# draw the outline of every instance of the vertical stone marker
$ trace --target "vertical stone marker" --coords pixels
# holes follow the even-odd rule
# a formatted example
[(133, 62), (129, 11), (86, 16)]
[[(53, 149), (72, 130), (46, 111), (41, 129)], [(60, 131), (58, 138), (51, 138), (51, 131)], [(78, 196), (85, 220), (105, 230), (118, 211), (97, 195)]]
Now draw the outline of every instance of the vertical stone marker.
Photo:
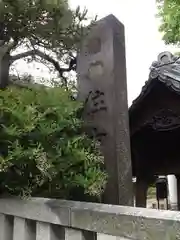
[(109, 177), (103, 201), (108, 204), (132, 205), (133, 188), (132, 187), (132, 175), (130, 151), (129, 130), (127, 95), (126, 72), (125, 48), (124, 26), (113, 15), (109, 15), (95, 24), (91, 29), (82, 44), (77, 63), (79, 99), (86, 101), (85, 119), (88, 126), (94, 132), (95, 136), (101, 140), (102, 150), (105, 160), (105, 164)]

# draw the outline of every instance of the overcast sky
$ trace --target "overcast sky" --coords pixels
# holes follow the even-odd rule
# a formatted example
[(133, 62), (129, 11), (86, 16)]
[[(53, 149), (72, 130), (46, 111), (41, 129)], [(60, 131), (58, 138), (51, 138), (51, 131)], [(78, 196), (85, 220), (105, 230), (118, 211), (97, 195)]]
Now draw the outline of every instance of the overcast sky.
[(114, 14), (120, 21), (124, 23), (125, 27), (126, 37), (126, 52), (127, 72), (128, 92), (128, 96), (129, 104), (131, 104), (132, 100), (138, 96), (145, 81), (147, 80), (149, 72), (149, 68), (152, 62), (157, 59), (157, 55), (161, 52), (165, 50), (170, 50), (171, 52), (172, 48), (165, 46), (161, 39), (161, 35), (158, 31), (158, 21), (155, 16), (156, 12), (156, 0), (111, 0), (106, 1), (102, 0), (69, 0), (73, 8), (79, 5), (83, 7), (87, 7), (90, 15), (97, 15), (101, 18), (109, 14)]

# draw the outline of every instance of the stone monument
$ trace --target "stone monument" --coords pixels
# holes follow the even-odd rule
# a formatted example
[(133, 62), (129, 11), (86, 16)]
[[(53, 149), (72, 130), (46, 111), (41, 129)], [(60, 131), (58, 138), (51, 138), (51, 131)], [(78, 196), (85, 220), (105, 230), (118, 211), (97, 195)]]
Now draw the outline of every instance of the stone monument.
[(78, 84), (79, 95), (78, 96), (80, 100), (86, 101), (85, 119), (88, 127), (92, 130), (95, 135), (101, 142), (102, 150), (104, 157), (106, 170), (109, 176), (107, 186), (103, 198), (103, 202), (109, 204), (132, 205), (132, 197), (133, 193), (132, 186), (132, 175), (130, 149), (128, 113), (127, 95), (126, 72), (125, 47), (124, 26), (112, 15), (110, 15), (94, 24), (83, 41), (77, 62)]

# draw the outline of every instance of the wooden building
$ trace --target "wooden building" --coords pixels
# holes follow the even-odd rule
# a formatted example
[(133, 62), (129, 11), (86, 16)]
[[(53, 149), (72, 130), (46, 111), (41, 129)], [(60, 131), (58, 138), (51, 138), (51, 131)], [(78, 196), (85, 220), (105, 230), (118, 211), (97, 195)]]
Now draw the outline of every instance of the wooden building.
[(180, 202), (180, 62), (179, 58), (174, 56), (168, 52), (164, 52), (158, 55), (158, 61), (152, 63), (148, 80), (145, 84), (138, 98), (134, 100), (129, 110), (130, 131), (131, 137), (131, 148), (133, 168), (133, 176), (137, 176), (136, 189), (136, 206), (146, 207), (146, 200), (147, 188), (150, 183), (154, 181), (155, 176), (160, 175), (176, 174), (178, 185), (178, 192), (179, 204)]

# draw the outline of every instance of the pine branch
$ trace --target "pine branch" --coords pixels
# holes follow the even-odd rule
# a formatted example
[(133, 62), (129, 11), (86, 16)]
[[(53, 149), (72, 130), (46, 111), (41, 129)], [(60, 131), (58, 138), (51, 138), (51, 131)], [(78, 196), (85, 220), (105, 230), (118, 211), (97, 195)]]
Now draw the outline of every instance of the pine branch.
[(50, 56), (44, 53), (37, 49), (35, 49), (25, 52), (12, 56), (11, 57), (11, 63), (12, 63), (17, 60), (31, 56), (35, 56), (36, 55), (47, 61), (53, 65), (55, 69), (59, 72), (60, 77), (63, 77), (63, 73), (66, 72), (70, 72), (71, 70), (75, 70), (76, 68), (76, 58), (75, 58), (71, 60), (68, 68), (64, 68), (59, 65), (58, 61), (55, 60)]

